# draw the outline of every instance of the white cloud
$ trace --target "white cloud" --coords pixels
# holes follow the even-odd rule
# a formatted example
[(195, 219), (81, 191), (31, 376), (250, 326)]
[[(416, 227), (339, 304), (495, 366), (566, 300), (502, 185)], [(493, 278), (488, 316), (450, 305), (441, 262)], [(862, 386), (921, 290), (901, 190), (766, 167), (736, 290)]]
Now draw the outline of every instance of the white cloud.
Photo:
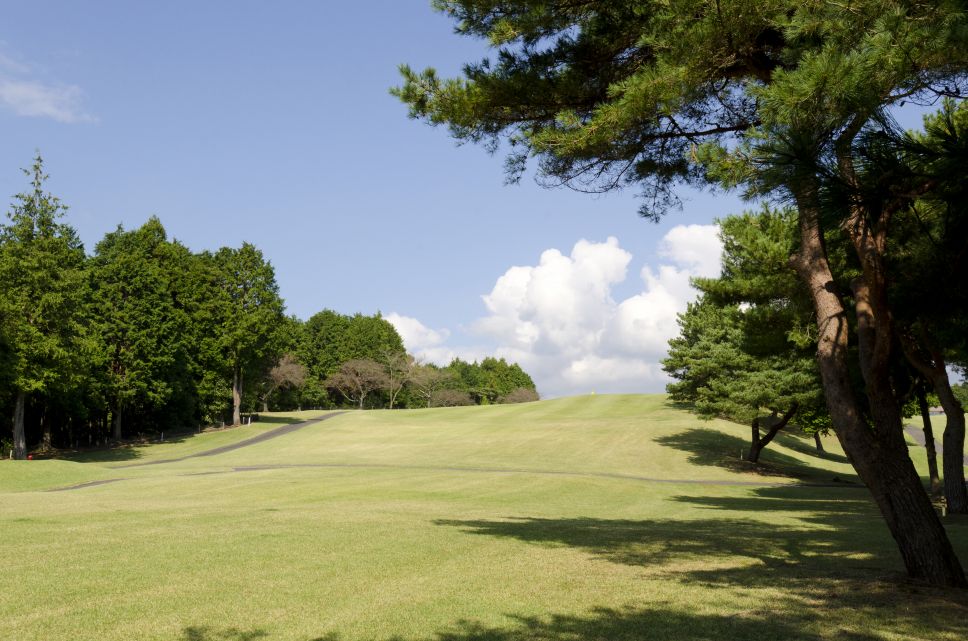
[(518, 362), (534, 377), (542, 394), (553, 396), (592, 392), (661, 391), (667, 379), (659, 363), (666, 353), (668, 340), (678, 333), (677, 316), (697, 294), (688, 282), (691, 277), (719, 274), (721, 245), (715, 225), (691, 225), (672, 228), (660, 242), (660, 254), (668, 263), (641, 268), (642, 292), (616, 302), (611, 294), (615, 286), (625, 281), (632, 254), (621, 248), (617, 239), (611, 237), (601, 244), (581, 239), (567, 256), (554, 249), (545, 251), (536, 266), (514, 266), (498, 279), (493, 290), (483, 298), (489, 314), (472, 325), (475, 331), (498, 342), (497, 354)]
[(393, 312), (383, 317), (392, 324), (400, 335), (407, 351), (421, 361), (444, 366), (448, 364), (455, 358), (459, 358), (469, 361), (479, 361), (489, 354), (486, 349), (478, 347), (453, 347), (444, 344), (450, 338), (450, 331), (446, 329), (431, 329), (415, 318)]
[(434, 330), (427, 327), (416, 318), (401, 315), (395, 312), (388, 315), (384, 318), (395, 327), (409, 350), (419, 350), (438, 346), (449, 338), (449, 331), (445, 329), (439, 330)]
[(491, 292), (481, 297), (488, 314), (469, 325), (470, 332), (496, 345), (491, 348), (455, 348), (447, 345), (448, 331), (429, 329), (416, 319), (392, 313), (386, 317), (401, 333), (408, 350), (424, 360), (446, 365), (455, 355), (470, 361), (492, 354), (519, 363), (534, 379), (540, 392), (547, 397), (596, 392), (634, 392), (663, 391), (667, 379), (659, 362), (666, 354), (668, 340), (678, 334), (677, 316), (697, 294), (688, 282), (691, 277), (719, 275), (721, 245), (715, 225), (691, 225), (672, 228), (661, 241), (658, 249), (664, 264), (641, 267), (642, 291), (619, 302), (613, 299), (613, 289), (625, 280), (633, 257), (613, 236), (602, 242), (579, 240), (567, 256), (555, 248), (544, 251), (534, 266), (513, 266), (497, 279)]
[(20, 116), (49, 118), (59, 122), (70, 123), (94, 120), (81, 107), (83, 92), (78, 86), (58, 83), (44, 82), (35, 78), (35, 71), (31, 66), (0, 53), (0, 105)]
[(709, 277), (719, 276), (722, 245), (719, 235), (719, 228), (715, 225), (693, 225), (678, 225), (667, 233), (660, 245), (660, 255), (670, 259), (674, 262), (689, 269), (692, 276)]

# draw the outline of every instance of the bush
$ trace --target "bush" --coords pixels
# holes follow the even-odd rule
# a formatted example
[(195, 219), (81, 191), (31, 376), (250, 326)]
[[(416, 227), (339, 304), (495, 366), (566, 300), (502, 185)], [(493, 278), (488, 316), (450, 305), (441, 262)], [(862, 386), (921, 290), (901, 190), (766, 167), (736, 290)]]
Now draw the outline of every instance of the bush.
[(468, 392), (450, 389), (434, 391), (431, 397), (433, 407), (441, 407), (462, 406), (475, 405), (474, 400)]
[(535, 389), (523, 387), (519, 387), (499, 399), (499, 403), (507, 404), (533, 402), (539, 400), (539, 396)]

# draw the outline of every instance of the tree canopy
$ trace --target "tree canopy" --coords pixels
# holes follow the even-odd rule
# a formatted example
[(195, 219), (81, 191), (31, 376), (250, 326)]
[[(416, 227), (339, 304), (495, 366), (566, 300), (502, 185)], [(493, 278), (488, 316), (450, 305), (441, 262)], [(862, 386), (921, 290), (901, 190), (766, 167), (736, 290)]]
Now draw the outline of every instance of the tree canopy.
[[(510, 178), (517, 179), (533, 157), (544, 180), (584, 189), (606, 190), (630, 184), (643, 186), (643, 215), (656, 218), (675, 200), (674, 186), (681, 183), (715, 184), (796, 203), (798, 229), (790, 259), (814, 308), (817, 356), (828, 409), (842, 444), (879, 506), (911, 576), (946, 585), (966, 585), (965, 576), (906, 451), (901, 421), (902, 390), (896, 388), (890, 372), (900, 356), (889, 291), (888, 265), (896, 213), (910, 208), (919, 195), (937, 186), (928, 174), (903, 183), (886, 176), (871, 189), (864, 170), (880, 140), (889, 139), (889, 110), (905, 101), (931, 101), (940, 96), (962, 97), (968, 76), (968, 24), (963, 2), (948, 0), (928, 3), (882, 0), (841, 3), (686, 0), (626, 2), (439, 0), (433, 5), (456, 21), (458, 34), (489, 39), (496, 56), (465, 66), (461, 78), (441, 79), (431, 68), (419, 73), (402, 66), (403, 85), (393, 91), (409, 106), (412, 117), (448, 126), (455, 137), (497, 147), (506, 140)], [(847, 289), (839, 287), (837, 273), (842, 265), (856, 270)], [(825, 242), (831, 233), (843, 237), (839, 246)]]
[[(760, 212), (728, 217), (720, 222), (723, 243), (722, 276), (693, 280), (701, 295), (679, 318), (681, 334), (670, 341), (668, 357), (663, 361), (664, 370), (676, 380), (667, 387), (671, 399), (692, 404), (699, 415), (706, 418), (721, 417), (752, 424), (752, 442), (746, 458), (756, 463), (760, 452), (791, 419), (812, 432), (829, 426), (820, 377), (808, 333), (810, 314), (809, 300), (789, 265), (790, 241), (795, 224), (794, 211), (766, 209)], [(772, 421), (766, 437), (759, 436), (764, 410), (787, 419)]]

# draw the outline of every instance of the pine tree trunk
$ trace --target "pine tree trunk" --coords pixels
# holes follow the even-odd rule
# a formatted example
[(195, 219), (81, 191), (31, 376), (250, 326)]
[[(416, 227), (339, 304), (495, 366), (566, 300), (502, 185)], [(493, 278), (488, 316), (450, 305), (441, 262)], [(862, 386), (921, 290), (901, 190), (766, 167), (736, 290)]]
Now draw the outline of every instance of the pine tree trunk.
[(16, 396), (13, 420), (13, 434), (14, 440), (13, 457), (17, 460), (25, 460), (27, 455), (24, 419), (26, 394), (22, 391), (18, 391)]
[(919, 384), (916, 392), (920, 412), (922, 419), (929, 473), (932, 493), (938, 493), (941, 488), (941, 480), (939, 474), (935, 441), (925, 389)]
[[(965, 421), (963, 408), (952, 392), (943, 353), (932, 342), (929, 332), (922, 326), (920, 346), (909, 336), (899, 333), (899, 338), (907, 359), (931, 384), (938, 396), (946, 416), (946, 425), (943, 437), (943, 451), (942, 460), (944, 493), (949, 513), (968, 514), (968, 490), (965, 485), (964, 462)], [(925, 351), (929, 356), (925, 357)]]
[(816, 451), (821, 454), (825, 453), (825, 449), (824, 449), (820, 434), (818, 431), (813, 434), (815, 442)]
[(759, 418), (754, 419), (752, 427), (752, 441), (751, 448), (746, 460), (750, 462), (757, 463), (760, 455), (762, 451), (789, 422), (798, 409), (798, 404), (794, 403), (790, 410), (781, 418), (773, 423), (766, 435), (760, 439)]
[[(869, 489), (895, 540), (909, 576), (937, 585), (963, 587), (967, 585), (964, 572), (908, 454), (903, 435), (901, 417), (883, 364), (883, 328), (872, 324), (878, 320), (864, 302), (858, 302), (857, 313), (861, 363), (874, 425), (871, 429), (853, 389), (848, 361), (848, 331), (847, 312), (838, 293), (829, 262), (819, 221), (820, 207), (816, 185), (811, 178), (805, 178), (800, 184), (794, 185), (799, 214), (801, 245), (792, 262), (813, 300), (818, 328), (818, 360), (827, 404), (838, 438), (860, 477)], [(879, 344), (871, 344), (871, 335), (882, 340)], [(881, 317), (879, 322), (886, 323), (890, 319)]]
[(945, 499), (949, 513), (964, 514), (968, 513), (968, 491), (966, 491), (964, 466), (965, 417), (963, 408), (953, 393), (945, 371), (934, 380), (934, 387), (946, 416), (946, 425), (943, 436), (943, 448), (942, 459)]
[(759, 445), (760, 441), (760, 425), (759, 416), (753, 419), (751, 426), (751, 447), (745, 458), (748, 462), (757, 462), (760, 453), (760, 449)]
[(239, 368), (235, 368), (233, 375), (233, 384), (232, 388), (233, 400), (233, 408), (232, 425), (241, 425), (242, 380), (242, 376)]

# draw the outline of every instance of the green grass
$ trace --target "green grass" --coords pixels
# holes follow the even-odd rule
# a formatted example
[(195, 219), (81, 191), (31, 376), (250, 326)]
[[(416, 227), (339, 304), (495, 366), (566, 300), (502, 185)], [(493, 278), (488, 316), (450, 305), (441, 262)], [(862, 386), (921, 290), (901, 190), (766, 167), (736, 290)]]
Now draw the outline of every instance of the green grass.
[[(940, 591), (905, 582), (892, 540), (863, 488), (802, 486), (854, 478), (833, 438), (824, 442), (830, 454), (818, 458), (809, 439), (785, 434), (764, 453), (764, 473), (738, 461), (748, 428), (719, 421), (701, 422), (657, 396), (594, 396), (511, 406), (408, 411), (352, 412), (264, 443), (214, 456), (141, 467), (116, 468), (127, 462), (176, 458), (252, 436), (247, 427), (139, 448), (137, 457), (0, 463), (0, 617), (4, 639), (213, 641), (298, 640), (516, 641), (778, 639), (962, 639), (968, 637), (968, 599), (962, 592)], [(950, 520), (949, 531), (963, 558), (968, 560), (968, 525)], [(109, 478), (126, 480), (64, 492), (34, 491)]]

